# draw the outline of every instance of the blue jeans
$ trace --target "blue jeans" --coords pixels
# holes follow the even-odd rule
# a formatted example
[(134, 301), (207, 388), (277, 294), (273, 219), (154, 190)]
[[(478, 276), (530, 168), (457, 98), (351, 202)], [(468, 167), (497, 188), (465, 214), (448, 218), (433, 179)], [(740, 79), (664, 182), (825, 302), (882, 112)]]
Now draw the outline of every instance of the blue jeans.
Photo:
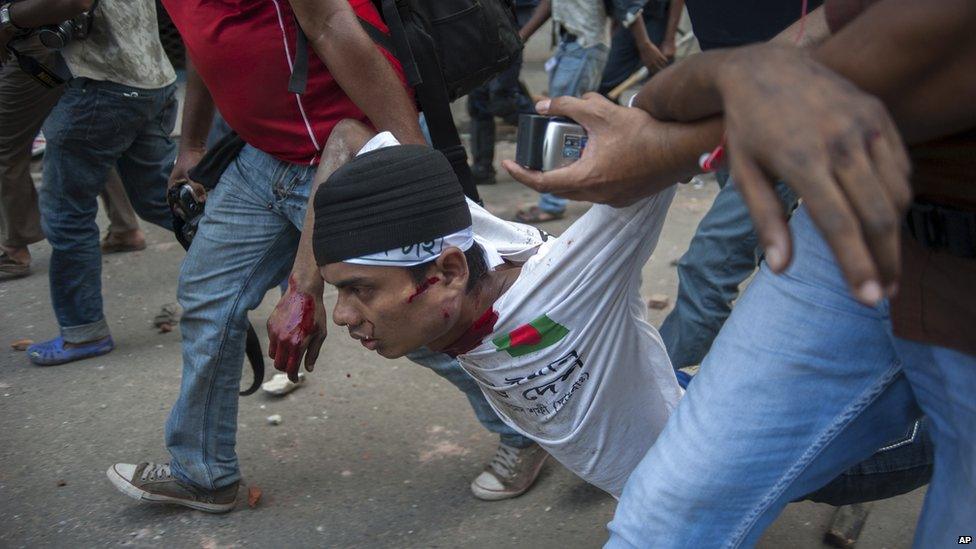
[(976, 437), (976, 357), (946, 349), (907, 341), (892, 335), (887, 303), (867, 308), (851, 298), (831, 253), (802, 207), (791, 219), (795, 258), (784, 275), (773, 275), (764, 264), (717, 337), (698, 374), (653, 447), (629, 479), (612, 522), (608, 547), (752, 546), (788, 502), (817, 489), (890, 442), (903, 437), (921, 411), (926, 415), (935, 451), (934, 472), (916, 535), (916, 546), (944, 546), (972, 529), (976, 510)]
[(424, 349), (406, 355), (410, 360), (430, 369), (453, 384), (466, 395), (479, 422), (488, 430), (499, 435), (502, 443), (518, 448), (525, 448), (533, 444), (533, 440), (520, 434), (503, 422), (488, 403), (476, 381), (462, 369), (457, 361), (447, 355)]
[(178, 112), (174, 85), (152, 90), (137, 89), (115, 83), (76, 78), (69, 82), (62, 97), (45, 122), (43, 130), (47, 139), (40, 202), (43, 230), (52, 246), (49, 274), (52, 303), (63, 338), (66, 342), (81, 343), (109, 336), (109, 328), (103, 314), (101, 290), (101, 255), (96, 217), (98, 209), (97, 198), (104, 189), (109, 169), (116, 168), (135, 211), (145, 220), (170, 229), (171, 217), (166, 201), (166, 185), (175, 157), (176, 147), (170, 136)]
[[(235, 451), (239, 384), (244, 356), (247, 313), (258, 305), (267, 291), (278, 284), (290, 272), (298, 246), (311, 183), (316, 167), (286, 164), (250, 146), (245, 146), (208, 197), (204, 216), (182, 266), (177, 295), (184, 311), (181, 323), (183, 342), (183, 372), (180, 393), (166, 424), (166, 439), (174, 474), (183, 481), (210, 490), (225, 487), (240, 479), (238, 459)], [(436, 366), (435, 371), (454, 382), (463, 372), (457, 364)], [(466, 392), (470, 400), (485, 400), (477, 386)]]
[[(700, 223), (687, 251), (681, 257), (677, 266), (679, 285), (675, 306), (663, 322), (659, 330), (675, 369), (700, 364), (732, 310), (732, 304), (738, 296), (740, 284), (754, 272), (761, 256), (761, 251), (748, 209), (732, 180), (726, 181), (727, 175), (721, 174), (718, 178), (721, 188), (710, 209)], [(796, 206), (796, 194), (783, 183), (776, 185), (776, 190), (786, 211), (790, 211)]]
[[(571, 96), (578, 97), (598, 89), (602, 73), (608, 59), (608, 48), (601, 44), (583, 48), (576, 42), (568, 42), (561, 40), (554, 55), (555, 64), (549, 77), (549, 97)], [(560, 214), (565, 211), (568, 200), (545, 192), (540, 197), (538, 208), (546, 213)]]

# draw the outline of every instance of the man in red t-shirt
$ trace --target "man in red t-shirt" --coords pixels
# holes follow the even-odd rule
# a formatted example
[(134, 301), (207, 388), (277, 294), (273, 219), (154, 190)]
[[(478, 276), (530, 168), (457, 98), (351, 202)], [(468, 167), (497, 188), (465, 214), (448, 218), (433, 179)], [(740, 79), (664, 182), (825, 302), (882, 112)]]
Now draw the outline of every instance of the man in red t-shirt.
[[(307, 239), (312, 220), (305, 215), (308, 198), (315, 194), (314, 176), (323, 150), (340, 120), (350, 118), (393, 133), (402, 142), (424, 144), (413, 102), (405, 86), (401, 68), (392, 56), (375, 46), (361, 26), (359, 17), (384, 30), (383, 22), (370, 0), (228, 0), (217, 3), (203, 0), (163, 0), (188, 52), (187, 89), (179, 154), (169, 184), (189, 182), (208, 205), (181, 271), (178, 292), (182, 307), (183, 375), (180, 393), (165, 427), (170, 463), (115, 464), (108, 472), (109, 479), (124, 493), (142, 501), (174, 503), (209, 512), (227, 512), (234, 507), (240, 474), (235, 448), (239, 383), (244, 355), (247, 313), (260, 303), (266, 291), (290, 273), (288, 289), (268, 323), (271, 356), (294, 377), (303, 355), (310, 371), (327, 333), (322, 285)], [(232, 129), (247, 143), (209, 194), (186, 175), (202, 158), (215, 104)], [(296, 61), (299, 24), (307, 37), (307, 86), (303, 95), (289, 92), (289, 83)]]

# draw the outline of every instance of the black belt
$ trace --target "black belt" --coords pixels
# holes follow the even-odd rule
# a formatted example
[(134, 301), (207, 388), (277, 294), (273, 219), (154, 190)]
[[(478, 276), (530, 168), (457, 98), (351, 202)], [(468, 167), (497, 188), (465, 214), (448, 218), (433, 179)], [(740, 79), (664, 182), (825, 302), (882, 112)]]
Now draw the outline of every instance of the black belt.
[(909, 234), (927, 249), (943, 251), (959, 257), (968, 258), (976, 258), (976, 212), (960, 210), (942, 205), (917, 201), (912, 204), (906, 217), (904, 225)]

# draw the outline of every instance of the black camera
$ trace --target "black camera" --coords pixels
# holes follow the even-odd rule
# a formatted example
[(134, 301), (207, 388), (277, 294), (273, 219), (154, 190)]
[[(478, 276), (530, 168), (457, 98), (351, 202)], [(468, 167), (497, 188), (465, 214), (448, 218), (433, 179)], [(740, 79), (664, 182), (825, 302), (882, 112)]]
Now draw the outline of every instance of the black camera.
[(567, 166), (579, 159), (587, 143), (587, 135), (583, 127), (568, 118), (523, 114), (519, 118), (516, 152), (516, 163), (528, 169), (547, 171)]
[(54, 25), (49, 25), (37, 28), (35, 31), (41, 43), (49, 49), (56, 50), (61, 50), (73, 40), (86, 38), (90, 32), (94, 15), (94, 4), (91, 9), (73, 18)]
[(167, 201), (173, 214), (174, 231), (178, 240), (184, 248), (188, 249), (195, 236), (200, 218), (204, 212), (205, 203), (197, 200), (192, 187), (187, 183), (169, 188), (167, 192)]

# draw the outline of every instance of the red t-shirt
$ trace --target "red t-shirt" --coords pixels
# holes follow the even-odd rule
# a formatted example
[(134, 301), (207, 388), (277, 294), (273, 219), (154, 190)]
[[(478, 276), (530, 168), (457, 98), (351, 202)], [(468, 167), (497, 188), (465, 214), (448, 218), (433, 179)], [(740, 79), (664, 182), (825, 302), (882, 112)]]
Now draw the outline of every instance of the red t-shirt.
[[(289, 93), (288, 87), (296, 44), (296, 21), (288, 0), (163, 0), (164, 5), (185, 43), (188, 55), (207, 86), (219, 111), (230, 126), (249, 144), (285, 162), (304, 164), (318, 163), (320, 152), (336, 123), (346, 117), (368, 122), (364, 114), (345, 93), (310, 46), (308, 53), (308, 84), (304, 95)], [(348, 0), (356, 14), (383, 30), (387, 30), (371, 0)], [(385, 51), (380, 48), (403, 82), (403, 75), (399, 63)]]

